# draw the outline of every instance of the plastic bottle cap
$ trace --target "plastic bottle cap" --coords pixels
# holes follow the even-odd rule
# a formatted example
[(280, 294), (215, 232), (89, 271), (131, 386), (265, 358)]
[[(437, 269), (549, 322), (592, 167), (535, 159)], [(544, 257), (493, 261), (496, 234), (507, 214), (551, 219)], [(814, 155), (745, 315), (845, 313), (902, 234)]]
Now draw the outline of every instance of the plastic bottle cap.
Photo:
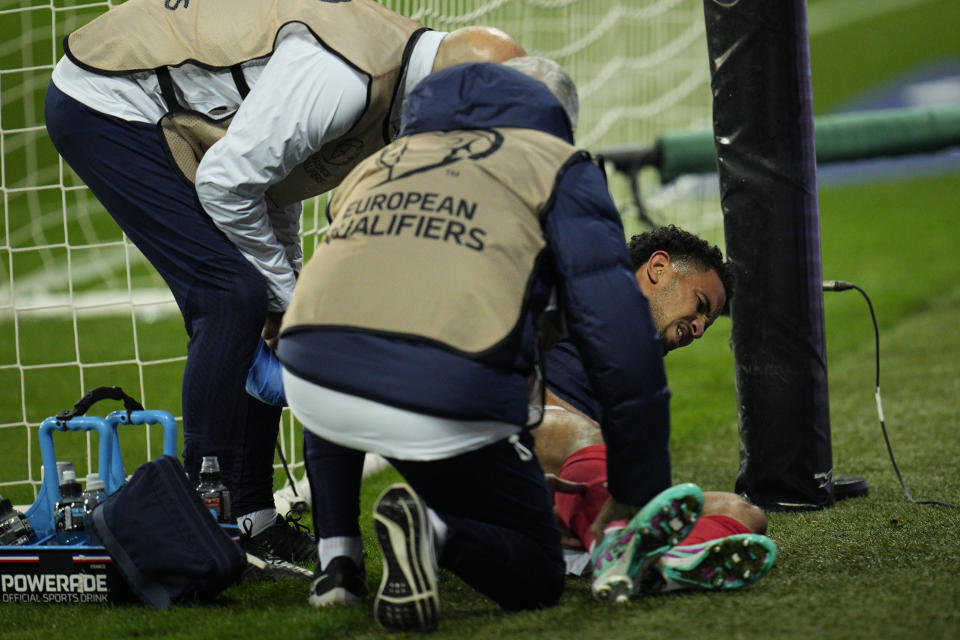
[(69, 461), (57, 461), (56, 464), (57, 478), (58, 484), (63, 484), (63, 472), (68, 469), (73, 471), (73, 463)]
[(105, 482), (100, 478), (98, 473), (89, 473), (86, 478), (86, 490), (101, 490), (105, 488)]

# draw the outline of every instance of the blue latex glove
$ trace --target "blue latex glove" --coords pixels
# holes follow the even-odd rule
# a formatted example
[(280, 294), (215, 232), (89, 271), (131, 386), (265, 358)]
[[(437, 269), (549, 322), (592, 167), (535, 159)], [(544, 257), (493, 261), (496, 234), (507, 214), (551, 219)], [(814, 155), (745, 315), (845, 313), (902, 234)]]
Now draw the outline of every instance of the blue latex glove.
[(282, 381), (280, 362), (273, 351), (267, 346), (263, 339), (260, 338), (255, 356), (248, 373), (245, 389), (249, 395), (267, 404), (278, 406), (287, 406)]

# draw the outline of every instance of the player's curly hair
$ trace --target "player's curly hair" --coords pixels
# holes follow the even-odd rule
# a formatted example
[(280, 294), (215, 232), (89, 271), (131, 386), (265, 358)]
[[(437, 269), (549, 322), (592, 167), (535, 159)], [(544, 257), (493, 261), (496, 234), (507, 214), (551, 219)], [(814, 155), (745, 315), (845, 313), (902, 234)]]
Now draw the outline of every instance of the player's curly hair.
[(644, 265), (655, 251), (666, 251), (673, 261), (687, 262), (699, 271), (715, 270), (720, 278), (726, 292), (726, 303), (721, 313), (725, 315), (729, 313), (729, 307), (734, 291), (734, 276), (729, 262), (724, 262), (722, 253), (718, 247), (711, 245), (697, 236), (673, 225), (668, 225), (633, 236), (629, 242), (629, 251), (635, 271)]

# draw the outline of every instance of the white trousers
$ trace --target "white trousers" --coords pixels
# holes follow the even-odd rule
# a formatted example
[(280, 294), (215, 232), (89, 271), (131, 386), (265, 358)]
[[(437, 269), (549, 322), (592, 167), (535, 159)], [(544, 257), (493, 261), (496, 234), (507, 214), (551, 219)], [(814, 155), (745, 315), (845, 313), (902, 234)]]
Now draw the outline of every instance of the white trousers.
[(300, 378), (283, 368), (283, 384), (287, 401), (294, 415), (309, 431), (322, 438), (348, 448), (380, 454), (384, 457), (415, 461), (427, 461), (449, 458), (480, 448), (518, 433), (522, 429), (518, 425), (492, 420), (465, 421), (421, 414), (330, 389)]

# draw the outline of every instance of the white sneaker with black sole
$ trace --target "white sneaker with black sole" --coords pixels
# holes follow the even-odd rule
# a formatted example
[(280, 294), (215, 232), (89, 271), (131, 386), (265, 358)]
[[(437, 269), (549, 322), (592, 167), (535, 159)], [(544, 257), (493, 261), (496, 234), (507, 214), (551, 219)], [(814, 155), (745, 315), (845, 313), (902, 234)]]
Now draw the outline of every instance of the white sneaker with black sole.
[(379, 497), (374, 508), (374, 528), (383, 559), (383, 575), (374, 603), (374, 615), (377, 622), (386, 629), (393, 631), (416, 630), (432, 630), (437, 627), (439, 608), (436, 549), (433, 531), (424, 504), (407, 484), (396, 484), (387, 488)]

